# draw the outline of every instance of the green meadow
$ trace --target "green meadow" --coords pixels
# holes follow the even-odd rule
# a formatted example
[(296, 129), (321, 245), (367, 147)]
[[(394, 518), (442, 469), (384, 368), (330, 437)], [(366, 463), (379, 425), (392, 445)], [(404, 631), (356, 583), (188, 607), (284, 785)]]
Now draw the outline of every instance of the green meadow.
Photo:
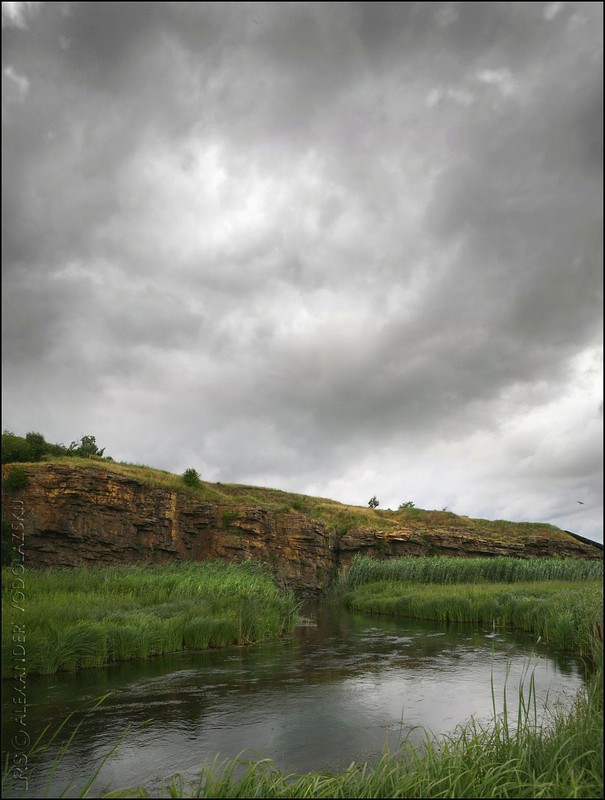
[(297, 601), (291, 592), (279, 591), (269, 571), (261, 565), (249, 561), (238, 564), (210, 561), (164, 566), (136, 566), (39, 570), (24, 574), (23, 599), (15, 601), (12, 586), (14, 578), (9, 569), (3, 569), (2, 628), (3, 678), (12, 675), (13, 627), (25, 624), (28, 674), (49, 674), (59, 671), (72, 671), (187, 649), (201, 649), (246, 644), (291, 633), (297, 618)]

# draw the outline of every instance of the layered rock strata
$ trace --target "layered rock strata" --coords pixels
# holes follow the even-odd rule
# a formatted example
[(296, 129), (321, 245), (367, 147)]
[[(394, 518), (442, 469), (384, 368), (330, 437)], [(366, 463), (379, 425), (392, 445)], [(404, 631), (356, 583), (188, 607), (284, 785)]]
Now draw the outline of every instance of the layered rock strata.
[(543, 534), (520, 542), (502, 541), (454, 526), (417, 530), (412, 525), (395, 531), (378, 531), (361, 528), (352, 529), (340, 537), (331, 528), (300, 513), (279, 512), (258, 507), (238, 507), (197, 500), (191, 493), (152, 487), (136, 479), (100, 468), (80, 468), (65, 464), (26, 465), (27, 487), (4, 496), (3, 518), (10, 522), (16, 508), (23, 525), (23, 556), (28, 567), (157, 563), (175, 560), (200, 560), (212, 557), (236, 562), (250, 558), (270, 564), (281, 585), (300, 591), (317, 592), (326, 588), (338, 568), (348, 563), (358, 553), (379, 558), (404, 555), (488, 556), (509, 555), (524, 557), (547, 556), (602, 559), (602, 547), (561, 532), (552, 542)]

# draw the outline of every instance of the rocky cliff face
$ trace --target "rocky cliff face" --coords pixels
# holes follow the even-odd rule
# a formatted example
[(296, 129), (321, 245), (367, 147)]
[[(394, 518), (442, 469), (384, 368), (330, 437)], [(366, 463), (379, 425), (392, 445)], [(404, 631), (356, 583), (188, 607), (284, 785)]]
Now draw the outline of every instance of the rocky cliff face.
[(153, 488), (136, 479), (100, 468), (80, 468), (62, 464), (26, 465), (27, 487), (3, 497), (3, 518), (9, 522), (18, 515), (24, 527), (23, 554), (27, 567), (102, 565), (215, 558), (238, 561), (253, 557), (272, 566), (280, 584), (301, 591), (320, 591), (328, 585), (336, 570), (358, 553), (380, 558), (403, 555), (493, 556), (498, 555), (602, 558), (602, 549), (564, 534), (552, 542), (543, 534), (521, 543), (499, 541), (453, 527), (417, 531), (412, 527), (392, 532), (356, 528), (339, 537), (323, 524), (298, 513), (282, 513), (257, 507), (237, 507), (199, 501), (189, 493), (161, 488)]

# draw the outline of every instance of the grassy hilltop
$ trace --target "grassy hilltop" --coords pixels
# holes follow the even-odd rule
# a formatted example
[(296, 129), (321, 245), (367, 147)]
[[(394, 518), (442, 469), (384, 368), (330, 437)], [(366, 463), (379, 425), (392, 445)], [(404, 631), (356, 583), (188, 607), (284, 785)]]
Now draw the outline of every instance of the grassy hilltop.
[(150, 487), (182, 492), (203, 502), (212, 502), (234, 511), (250, 507), (258, 507), (280, 513), (302, 514), (308, 518), (324, 524), (340, 536), (355, 528), (387, 533), (413, 529), (419, 535), (426, 531), (454, 531), (458, 534), (479, 535), (484, 539), (510, 543), (524, 543), (531, 539), (544, 538), (552, 542), (569, 540), (569, 534), (553, 525), (544, 523), (478, 519), (443, 510), (427, 510), (411, 506), (396, 510), (349, 505), (327, 498), (317, 497), (270, 488), (199, 480), (195, 486), (186, 485), (181, 475), (143, 465), (120, 462), (98, 457), (85, 458), (69, 456), (47, 457), (42, 461), (4, 466), (4, 470), (32, 466), (42, 469), (53, 464), (67, 464), (83, 469), (103, 469), (140, 482)]

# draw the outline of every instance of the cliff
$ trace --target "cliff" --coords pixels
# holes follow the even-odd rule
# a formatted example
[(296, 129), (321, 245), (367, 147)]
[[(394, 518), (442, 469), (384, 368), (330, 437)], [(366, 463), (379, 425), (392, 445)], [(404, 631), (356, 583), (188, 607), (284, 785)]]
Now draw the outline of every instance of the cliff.
[(3, 520), (21, 519), (23, 527), (23, 553), (26, 567), (97, 565), (217, 558), (236, 561), (252, 558), (270, 564), (281, 584), (298, 590), (322, 591), (340, 566), (348, 563), (356, 553), (382, 558), (407, 554), (420, 555), (477, 556), (512, 555), (522, 557), (551, 556), (602, 559), (602, 547), (549, 525), (468, 519), (448, 512), (430, 512), (416, 509), (388, 512), (345, 506), (335, 502), (269, 490), (204, 483), (199, 491), (178, 487), (178, 477), (140, 468), (94, 462), (59, 462), (22, 465), (28, 480), (23, 488), (3, 493)]

